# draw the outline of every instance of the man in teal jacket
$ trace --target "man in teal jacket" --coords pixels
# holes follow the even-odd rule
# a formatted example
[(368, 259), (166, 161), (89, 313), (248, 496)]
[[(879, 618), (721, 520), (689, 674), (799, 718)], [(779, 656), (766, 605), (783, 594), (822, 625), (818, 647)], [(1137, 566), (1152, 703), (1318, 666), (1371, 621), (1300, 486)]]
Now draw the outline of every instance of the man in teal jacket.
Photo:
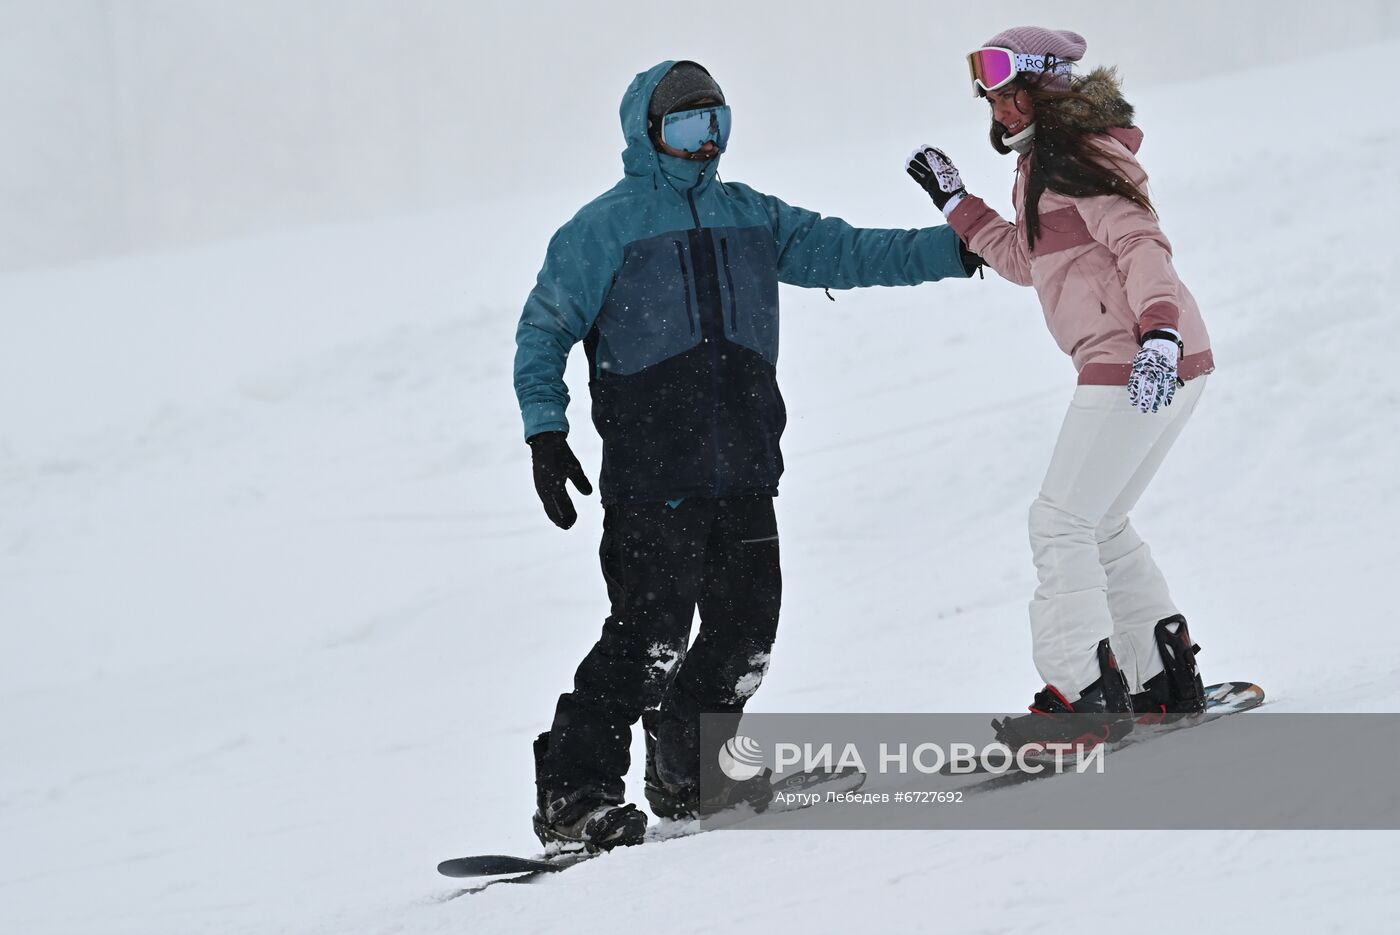
[[(600, 557), (612, 607), (601, 637), (577, 670), (573, 691), (560, 697), (551, 729), (536, 740), (537, 800), (535, 830), (542, 840), (608, 847), (640, 841), (646, 816), (622, 800), (632, 725), (646, 711), (648, 754), (645, 790), (654, 811), (668, 817), (703, 813), (746, 801), (762, 807), (771, 795), (766, 775), (700, 795), (699, 715), (712, 712), (737, 717), (766, 670), (778, 619), (781, 583), (773, 503), (783, 465), (778, 443), (787, 417), (774, 375), (778, 349), (778, 283), (838, 289), (965, 278), (980, 264), (948, 226), (917, 230), (857, 229), (716, 176), (731, 122), (722, 90), (698, 63), (666, 61), (636, 76), (621, 102), (625, 177), (556, 232), (518, 325), (515, 382), (539, 495), (549, 519), (567, 530), (577, 518), (564, 481), (588, 495), (592, 487), (566, 440), (568, 394), (563, 378), (568, 352), (581, 340), (588, 356), (594, 423), (603, 441), (600, 487), (605, 514)], [(693, 646), (688, 638), (697, 606), (702, 623)]]

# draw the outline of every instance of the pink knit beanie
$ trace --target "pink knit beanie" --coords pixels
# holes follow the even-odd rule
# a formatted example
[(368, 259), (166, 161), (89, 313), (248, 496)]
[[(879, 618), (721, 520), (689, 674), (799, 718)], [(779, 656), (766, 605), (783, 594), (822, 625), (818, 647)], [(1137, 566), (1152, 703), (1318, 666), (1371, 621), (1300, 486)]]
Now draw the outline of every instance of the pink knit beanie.
[[(1054, 55), (1059, 61), (1079, 62), (1087, 48), (1086, 40), (1077, 33), (1066, 30), (1056, 30), (1034, 26), (1018, 26), (1002, 31), (985, 42), (982, 46), (1007, 48), (1014, 52), (1035, 55)], [(1068, 78), (1058, 75), (1049, 84), (1068, 86)]]

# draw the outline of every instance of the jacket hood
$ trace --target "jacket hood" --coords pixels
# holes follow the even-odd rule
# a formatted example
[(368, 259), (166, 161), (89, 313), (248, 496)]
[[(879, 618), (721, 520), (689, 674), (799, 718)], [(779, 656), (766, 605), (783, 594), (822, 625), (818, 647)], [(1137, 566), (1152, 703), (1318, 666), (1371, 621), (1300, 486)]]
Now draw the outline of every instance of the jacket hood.
[[(1054, 93), (1037, 100), (1035, 122), (1073, 131), (1111, 135), (1136, 155), (1143, 138), (1143, 132), (1133, 124), (1134, 108), (1122, 96), (1120, 80), (1114, 67), (1097, 67), (1087, 74), (1073, 79), (1069, 94)], [(1002, 154), (1012, 152), (994, 120), (991, 135), (992, 146)], [(1028, 158), (1029, 152), (1020, 152), (1021, 162)]]
[(1079, 97), (1067, 97), (1044, 103), (1041, 107), (1050, 111), (1060, 126), (1080, 131), (1105, 133), (1115, 129), (1127, 129), (1133, 126), (1134, 108), (1122, 97), (1121, 82), (1114, 67), (1097, 67), (1086, 75), (1074, 79), (1070, 90)]
[(704, 161), (682, 159), (658, 152), (649, 135), (647, 124), (647, 111), (653, 93), (662, 79), (678, 60), (666, 60), (635, 76), (624, 95), (619, 110), (619, 114), (626, 145), (622, 155), (625, 173), (629, 176), (652, 177), (659, 184), (664, 176), (681, 185), (693, 185), (706, 167), (712, 167), (706, 174), (712, 178), (717, 169), (720, 156)]

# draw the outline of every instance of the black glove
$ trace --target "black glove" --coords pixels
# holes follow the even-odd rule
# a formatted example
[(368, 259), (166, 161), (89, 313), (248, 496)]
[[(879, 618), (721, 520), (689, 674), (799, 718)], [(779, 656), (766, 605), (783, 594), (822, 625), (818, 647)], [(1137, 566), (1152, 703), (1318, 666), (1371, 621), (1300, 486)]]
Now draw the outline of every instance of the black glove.
[(981, 270), (986, 266), (986, 262), (981, 256), (970, 250), (965, 245), (960, 243), (960, 256), (966, 272), (969, 278), (975, 274), (984, 279), (985, 277)]
[(957, 169), (943, 152), (935, 148), (925, 145), (913, 151), (907, 160), (906, 171), (929, 195), (941, 212), (953, 195), (967, 193)]
[(532, 452), (533, 477), (537, 493), (550, 520), (562, 529), (568, 529), (576, 522), (577, 514), (565, 486), (565, 480), (571, 481), (583, 495), (592, 494), (592, 486), (566, 440), (566, 433), (559, 431), (547, 431), (532, 436), (527, 440)]

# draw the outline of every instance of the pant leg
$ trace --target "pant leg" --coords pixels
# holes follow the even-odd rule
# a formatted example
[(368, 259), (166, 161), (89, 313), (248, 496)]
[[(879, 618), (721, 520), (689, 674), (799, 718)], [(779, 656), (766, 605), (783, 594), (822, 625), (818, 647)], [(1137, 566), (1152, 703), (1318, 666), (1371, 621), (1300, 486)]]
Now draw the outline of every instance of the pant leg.
[(772, 496), (720, 500), (708, 551), (703, 585), (699, 601), (700, 623), (698, 634), (681, 664), (659, 712), (657, 735), (657, 770), (665, 782), (680, 785), (699, 781), (703, 752), (699, 748), (700, 714), (731, 715), (736, 726), (746, 702), (757, 690), (767, 670), (778, 623), (781, 598), (781, 579), (778, 536)]
[(1143, 683), (1164, 669), (1153, 633), (1157, 622), (1179, 612), (1171, 598), (1165, 578), (1153, 559), (1150, 547), (1139, 537), (1128, 516), (1157, 473), (1196, 408), (1207, 378), (1203, 376), (1190, 381), (1177, 392), (1171, 409), (1181, 407), (1137, 471), (1112, 505), (1096, 531), (1101, 561), (1106, 573), (1109, 609), (1115, 626), (1111, 644), (1131, 691), (1141, 691)]
[(612, 607), (599, 640), (577, 669), (573, 691), (560, 696), (549, 736), (549, 747), (542, 768), (541, 783), (555, 795), (593, 785), (621, 797), (630, 760), (631, 728), (646, 707), (657, 705), (674, 665), (684, 654), (704, 576), (706, 545), (714, 513), (714, 501), (689, 500), (674, 508), (661, 504), (617, 505), (606, 507), (600, 557)]
[(1155, 413), (1143, 413), (1132, 406), (1123, 387), (1079, 386), (1064, 421), (1042, 488), (1029, 513), (1030, 543), (1040, 582), (1029, 607), (1034, 659), (1041, 677), (1072, 700), (1100, 676), (1095, 651), (1099, 642), (1115, 631), (1108, 595), (1108, 575), (1100, 557), (1099, 528), (1153, 452), (1155, 446), (1188, 407), (1174, 404)]

